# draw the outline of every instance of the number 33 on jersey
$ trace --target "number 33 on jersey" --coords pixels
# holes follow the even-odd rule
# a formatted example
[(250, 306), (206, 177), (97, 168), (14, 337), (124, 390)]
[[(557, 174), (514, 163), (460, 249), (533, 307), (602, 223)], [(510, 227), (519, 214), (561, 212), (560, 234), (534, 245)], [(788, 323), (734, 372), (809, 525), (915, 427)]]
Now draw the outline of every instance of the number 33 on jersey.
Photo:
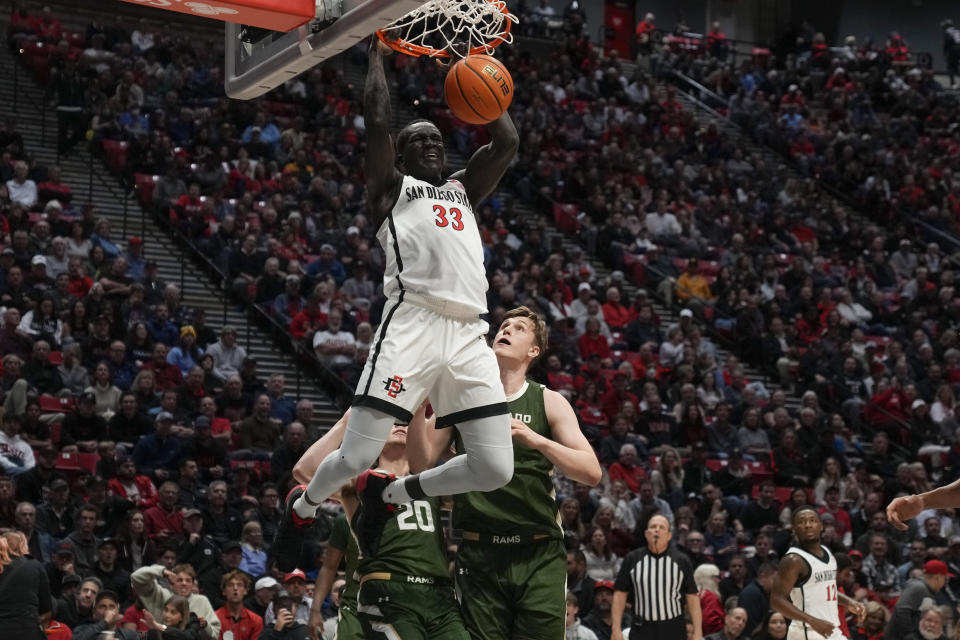
[(386, 254), (384, 293), (389, 297), (405, 290), (449, 302), (478, 315), (486, 312), (486, 292), (488, 285), (484, 272), (482, 243), (472, 207), (463, 185), (459, 181), (451, 179), (438, 186), (404, 175), (397, 201), (376, 235)]

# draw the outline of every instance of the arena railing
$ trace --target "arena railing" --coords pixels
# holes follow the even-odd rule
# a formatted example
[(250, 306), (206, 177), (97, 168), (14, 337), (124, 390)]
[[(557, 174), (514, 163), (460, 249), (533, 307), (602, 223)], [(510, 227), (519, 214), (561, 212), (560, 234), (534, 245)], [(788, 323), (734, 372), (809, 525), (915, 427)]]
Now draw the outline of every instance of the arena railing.
[[(346, 410), (353, 395), (353, 389), (345, 380), (325, 366), (310, 347), (292, 336), (287, 327), (283, 326), (270, 312), (257, 304), (244, 305), (247, 317), (246, 344), (248, 351), (254, 338), (251, 334), (253, 325), (257, 325), (261, 330), (269, 332), (275, 343), (292, 354), (296, 362), (296, 395), (300, 396), (303, 369), (310, 373), (339, 409)], [(170, 221), (158, 216), (153, 216), (159, 225), (164, 228), (183, 250), (189, 253), (195, 265), (199, 265), (211, 278), (214, 283), (229, 285), (230, 277), (185, 234)], [(225, 325), (231, 300), (230, 286), (223, 286), (223, 315)], [(181, 283), (185, 276), (185, 263), (181, 261)]]
[[(834, 184), (817, 174), (812, 174), (796, 162), (784, 145), (775, 145), (764, 139), (760, 140), (753, 133), (729, 117), (729, 113), (721, 113), (718, 109), (729, 110), (729, 103), (724, 97), (679, 71), (670, 69), (668, 76), (678, 84), (688, 89), (683, 92), (700, 107), (737, 128), (743, 135), (776, 153), (789, 166), (801, 175), (813, 178), (817, 185), (837, 200), (857, 211), (866, 219), (872, 219), (860, 201), (852, 195), (860, 191), (860, 185), (852, 182), (842, 182), (838, 185)], [(905, 223), (905, 227), (913, 231), (913, 239), (918, 241), (935, 237), (948, 242), (953, 246), (955, 252), (960, 252), (960, 236), (935, 226), (915, 216), (899, 212), (900, 220)], [(956, 257), (950, 255), (947, 259), (954, 263), (958, 261)]]

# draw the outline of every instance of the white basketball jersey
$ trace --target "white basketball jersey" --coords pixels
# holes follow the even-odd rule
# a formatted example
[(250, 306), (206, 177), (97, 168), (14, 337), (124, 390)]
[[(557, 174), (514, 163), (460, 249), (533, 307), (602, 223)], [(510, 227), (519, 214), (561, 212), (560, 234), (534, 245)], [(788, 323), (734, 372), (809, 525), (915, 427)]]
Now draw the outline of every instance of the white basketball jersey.
[[(837, 566), (835, 558), (826, 547), (821, 546), (821, 551), (827, 557), (825, 561), (800, 548), (792, 547), (786, 552), (798, 555), (806, 561), (810, 568), (810, 576), (802, 585), (794, 586), (790, 593), (791, 602), (799, 609), (815, 617), (831, 623), (838, 627), (840, 623), (839, 618), (837, 595), (836, 572)], [(796, 628), (813, 633), (802, 621), (791, 621), (791, 629)]]
[(483, 260), (483, 250), (478, 227), (464, 187), (458, 180), (448, 180), (438, 187), (410, 176), (404, 176), (398, 200), (376, 235), (385, 253), (384, 293), (389, 297), (398, 295), (403, 290), (453, 303), (478, 315), (487, 312), (486, 298), (487, 282)]

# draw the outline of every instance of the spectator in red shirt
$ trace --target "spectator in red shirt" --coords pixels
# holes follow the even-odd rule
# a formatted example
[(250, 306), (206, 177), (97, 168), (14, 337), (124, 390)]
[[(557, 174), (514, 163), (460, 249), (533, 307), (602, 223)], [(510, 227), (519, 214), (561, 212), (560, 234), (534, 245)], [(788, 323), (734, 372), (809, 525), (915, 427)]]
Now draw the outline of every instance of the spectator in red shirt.
[(261, 617), (252, 611), (244, 607), (243, 601), (250, 589), (251, 583), (249, 576), (238, 570), (233, 570), (223, 575), (220, 582), (221, 591), (226, 604), (215, 612), (221, 624), (221, 637), (231, 634), (233, 640), (256, 640), (263, 629), (263, 621)]
[(819, 508), (820, 514), (829, 514), (834, 517), (836, 533), (842, 539), (847, 538), (843, 544), (849, 544), (848, 540), (852, 537), (852, 523), (849, 514), (845, 510), (840, 507), (840, 488), (834, 485), (827, 488), (824, 494), (826, 506)]
[(694, 572), (694, 580), (698, 589), (698, 594), (701, 602), (702, 620), (702, 630), (704, 634), (711, 634), (721, 631), (724, 627), (725, 616), (723, 606), (720, 599), (720, 590), (719, 586), (720, 570), (716, 565), (708, 563), (697, 567)]
[(40, 40), (50, 43), (58, 43), (62, 36), (62, 28), (60, 23), (57, 19), (53, 17), (50, 7), (43, 7), (42, 13), (34, 19), (33, 26), (33, 30)]
[(612, 388), (601, 396), (601, 406), (608, 420), (612, 422), (621, 411), (625, 402), (630, 402), (633, 406), (635, 410), (639, 413), (639, 398), (628, 389), (628, 382), (627, 375), (622, 372), (617, 372), (612, 379)]
[(86, 296), (93, 284), (92, 278), (85, 274), (83, 267), (83, 261), (78, 257), (70, 257), (68, 264), (68, 271), (69, 283), (67, 289), (69, 294), (78, 299), (82, 299)]
[[(725, 59), (728, 51), (727, 36), (722, 32), (719, 22), (714, 21), (710, 29), (706, 35), (706, 40), (707, 50), (710, 55), (721, 60)], [(704, 631), (706, 634), (706, 627)]]
[(621, 295), (619, 290), (615, 287), (611, 287), (607, 290), (606, 297), (606, 303), (602, 305), (602, 311), (605, 323), (613, 330), (617, 330), (622, 331), (635, 318), (635, 311), (621, 304)]
[(161, 484), (157, 505), (144, 511), (145, 531), (149, 538), (160, 544), (166, 544), (174, 537), (183, 534), (184, 517), (182, 513), (176, 506), (179, 494), (178, 485), (170, 480)]
[(128, 456), (117, 456), (117, 477), (110, 479), (107, 486), (110, 495), (131, 500), (136, 503), (138, 508), (142, 509), (152, 507), (157, 503), (158, 493), (149, 477), (136, 474), (136, 468), (134, 460)]
[(656, 28), (655, 23), (655, 15), (652, 13), (647, 13), (642, 21), (638, 23), (635, 32), (635, 40), (637, 52), (646, 55), (652, 53), (653, 49), (653, 44), (652, 37)]
[(599, 353), (593, 353), (586, 359), (586, 363), (581, 369), (574, 381), (574, 385), (578, 392), (582, 392), (585, 385), (589, 382), (593, 382), (599, 395), (607, 389), (606, 381), (601, 371), (602, 365), (601, 357)]
[(578, 343), (581, 359), (585, 360), (594, 354), (599, 354), (602, 360), (603, 366), (608, 367), (612, 366), (612, 356), (609, 344), (606, 337), (600, 332), (600, 322), (596, 317), (591, 317), (586, 320), (585, 327), (585, 333), (579, 338)]
[(639, 492), (640, 485), (641, 481), (647, 477), (645, 471), (640, 467), (636, 465), (637, 455), (637, 451), (635, 446), (631, 444), (623, 444), (620, 449), (620, 453), (618, 461), (609, 466), (608, 471), (611, 483), (617, 480), (622, 480), (631, 492), (635, 494)]
[[(51, 200), (56, 200), (68, 203), (72, 200), (72, 193), (70, 187), (62, 183), (61, 178), (61, 171), (60, 167), (55, 166), (50, 168), (48, 175), (48, 180), (37, 185), (38, 195), (38, 200), (44, 204)], [(58, 201), (57, 206), (62, 212), (62, 207)]]
[(293, 337), (299, 340), (303, 340), (309, 344), (312, 344), (314, 334), (326, 325), (327, 314), (321, 311), (317, 300), (316, 295), (311, 295), (308, 299), (305, 307), (291, 319), (290, 332)]
[(168, 346), (162, 343), (157, 343), (154, 347), (152, 354), (152, 360), (144, 365), (143, 368), (154, 371), (155, 377), (156, 389), (161, 392), (170, 389), (175, 389), (183, 383), (183, 378), (182, 373), (179, 367), (167, 361)]

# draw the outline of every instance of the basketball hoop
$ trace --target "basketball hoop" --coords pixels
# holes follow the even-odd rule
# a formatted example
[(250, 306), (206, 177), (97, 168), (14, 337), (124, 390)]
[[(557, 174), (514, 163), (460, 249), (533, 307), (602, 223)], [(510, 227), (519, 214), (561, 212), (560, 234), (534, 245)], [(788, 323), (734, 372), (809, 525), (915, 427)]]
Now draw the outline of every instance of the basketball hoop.
[(507, 8), (505, 0), (431, 0), (375, 33), (382, 42), (397, 51), (412, 56), (425, 56), (448, 59), (465, 51), (470, 55), (490, 54), (500, 44), (513, 42), (511, 28), (518, 20)]

